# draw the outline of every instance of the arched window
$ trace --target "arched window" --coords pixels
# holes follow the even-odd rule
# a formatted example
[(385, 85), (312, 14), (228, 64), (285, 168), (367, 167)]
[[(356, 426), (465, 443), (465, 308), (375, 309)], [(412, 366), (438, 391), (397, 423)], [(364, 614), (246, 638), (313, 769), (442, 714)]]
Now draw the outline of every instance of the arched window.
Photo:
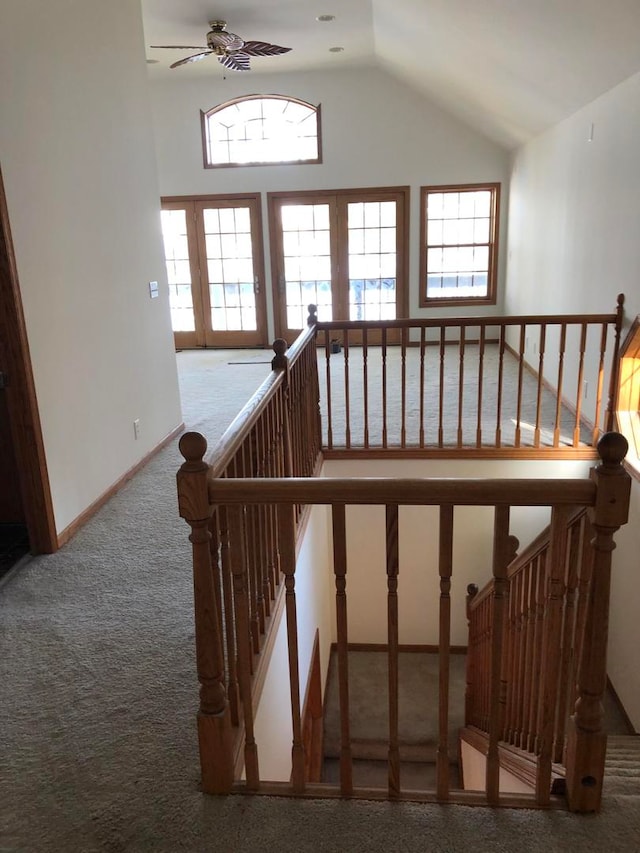
[(228, 166), (294, 163), (321, 163), (320, 108), (297, 99), (278, 95), (252, 95), (232, 100), (201, 113), (205, 168)]

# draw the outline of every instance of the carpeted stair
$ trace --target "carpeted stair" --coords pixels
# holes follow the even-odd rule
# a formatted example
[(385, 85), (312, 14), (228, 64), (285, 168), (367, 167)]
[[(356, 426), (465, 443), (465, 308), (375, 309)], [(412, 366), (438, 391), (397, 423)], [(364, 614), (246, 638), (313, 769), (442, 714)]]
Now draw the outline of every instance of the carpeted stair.
[[(434, 789), (436, 780), (435, 764), (438, 741), (438, 654), (423, 652), (401, 652), (399, 656), (399, 730), (402, 788), (407, 789)], [(349, 666), (350, 723), (354, 785), (361, 787), (386, 787), (388, 771), (388, 692), (387, 653), (382, 651), (349, 651)], [(339, 781), (340, 729), (337, 659), (333, 652), (325, 696), (323, 781), (335, 783)], [(465, 655), (451, 655), (451, 670), (449, 735), (450, 783), (453, 788), (459, 785), (458, 759), (458, 730), (463, 724), (465, 677)]]
[(604, 789), (605, 797), (615, 797), (619, 796), (632, 797), (640, 797), (640, 735), (609, 735), (607, 742), (607, 751), (605, 768)]

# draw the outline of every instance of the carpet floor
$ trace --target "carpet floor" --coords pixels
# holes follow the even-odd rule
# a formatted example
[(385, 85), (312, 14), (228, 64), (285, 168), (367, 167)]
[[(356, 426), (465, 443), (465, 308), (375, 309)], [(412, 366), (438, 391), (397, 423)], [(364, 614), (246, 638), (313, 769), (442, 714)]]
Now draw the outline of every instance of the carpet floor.
[[(563, 812), (518, 811), (387, 802), (312, 801), (238, 796), (215, 798), (200, 793), (195, 717), (197, 702), (188, 528), (177, 516), (175, 473), (180, 460), (176, 441), (159, 454), (98, 512), (70, 543), (54, 555), (31, 559), (5, 577), (0, 592), (0, 850), (41, 853), (119, 853), (123, 851), (210, 851), (214, 853), (352, 851), (465, 851), (503, 853), (515, 851), (632, 851), (640, 849), (640, 794), (637, 777), (625, 778), (605, 796), (603, 812), (597, 817), (579, 817)], [(229, 353), (181, 352), (178, 356), (185, 424), (206, 433), (212, 444), (267, 373), (265, 364), (228, 365)]]

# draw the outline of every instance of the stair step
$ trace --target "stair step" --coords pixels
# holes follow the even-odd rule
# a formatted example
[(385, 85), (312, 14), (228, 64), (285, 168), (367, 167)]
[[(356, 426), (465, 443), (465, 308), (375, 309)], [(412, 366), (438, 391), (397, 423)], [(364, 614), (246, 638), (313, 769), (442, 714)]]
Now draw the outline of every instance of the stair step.
[[(400, 776), (402, 790), (436, 790), (436, 766), (434, 762), (402, 761), (400, 765)], [(374, 760), (354, 759), (352, 763), (353, 781), (354, 786), (366, 788), (388, 788), (388, 761)], [(324, 760), (322, 781), (338, 785), (340, 781), (340, 764), (339, 759), (332, 758)], [(450, 764), (450, 788), (460, 788), (460, 779), (457, 764)]]

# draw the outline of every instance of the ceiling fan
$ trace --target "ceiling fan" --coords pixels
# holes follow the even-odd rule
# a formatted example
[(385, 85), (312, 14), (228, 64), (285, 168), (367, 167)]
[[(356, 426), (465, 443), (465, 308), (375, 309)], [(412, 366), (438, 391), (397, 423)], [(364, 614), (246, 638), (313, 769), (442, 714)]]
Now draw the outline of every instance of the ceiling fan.
[(250, 56), (267, 56), (278, 55), (288, 52), (292, 49), (260, 41), (245, 41), (239, 36), (226, 30), (226, 21), (214, 20), (209, 22), (211, 29), (206, 35), (207, 47), (195, 46), (150, 46), (155, 49), (173, 49), (198, 50), (199, 52), (188, 57), (171, 64), (170, 68), (201, 60), (210, 55), (216, 55), (220, 63), (227, 68), (237, 71), (250, 71)]

